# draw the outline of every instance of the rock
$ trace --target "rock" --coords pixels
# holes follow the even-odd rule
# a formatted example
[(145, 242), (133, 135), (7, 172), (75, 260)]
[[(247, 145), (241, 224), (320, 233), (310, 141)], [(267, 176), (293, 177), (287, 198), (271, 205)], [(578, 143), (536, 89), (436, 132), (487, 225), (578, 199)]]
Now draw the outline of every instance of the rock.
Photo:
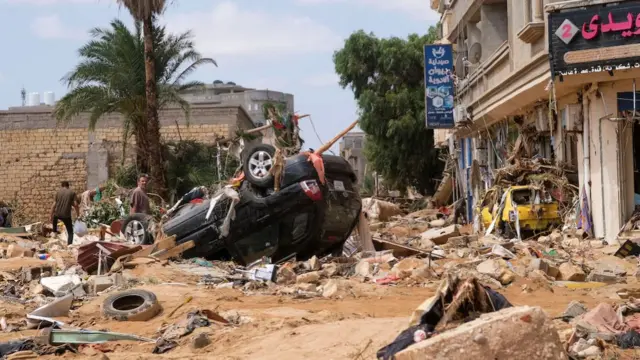
[(594, 272), (601, 273), (611, 273), (617, 276), (623, 277), (628, 273), (632, 273), (636, 270), (637, 266), (623, 259), (611, 255), (607, 255), (600, 258), (590, 263), (589, 266), (592, 267)]
[(548, 265), (547, 275), (556, 280), (559, 275), (559, 271), (558, 267), (551, 265)]
[(398, 215), (403, 213), (403, 212), (398, 205), (388, 202), (376, 199), (366, 198), (362, 200), (362, 211), (366, 213), (369, 220), (373, 222), (378, 221), (385, 222), (389, 220), (392, 216)]
[(120, 273), (115, 273), (111, 275), (112, 283), (113, 281), (114, 286), (119, 287), (125, 286), (126, 284), (126, 282), (124, 276)]
[(194, 338), (192, 342), (192, 348), (194, 349), (198, 349), (203, 348), (209, 345), (211, 342), (207, 334), (205, 333), (201, 333), (194, 337)]
[(298, 284), (296, 285), (298, 289), (299, 289), (306, 292), (316, 292), (317, 290), (317, 286), (316, 284), (306, 283), (301, 283), (303, 284)]
[(554, 243), (558, 243), (562, 241), (563, 237), (561, 233), (558, 231), (553, 231), (549, 236), (550, 241)]
[[(403, 360), (432, 359), (436, 360), (453, 359), (466, 359), (483, 360), (506, 359), (567, 360), (567, 356), (557, 332), (551, 321), (540, 307), (523, 306), (508, 308), (497, 312), (481, 315), (479, 319), (469, 322), (413, 345), (397, 354), (395, 359)], [(486, 341), (474, 341), (485, 336)]]
[(551, 242), (550, 237), (548, 236), (541, 236), (538, 238), (538, 242), (542, 244), (547, 244)]
[(27, 257), (33, 257), (33, 252), (30, 250), (20, 246), (16, 244), (12, 244), (7, 247), (6, 254), (7, 259), (8, 258)]
[[(111, 277), (106, 275), (101, 275), (97, 276), (93, 275), (95, 276), (90, 276), (88, 280), (87, 279), (88, 291), (91, 293), (96, 293), (101, 292), (113, 286), (113, 281)], [(95, 292), (93, 291), (95, 287)]]
[(315, 272), (311, 272), (303, 274), (298, 275), (296, 279), (296, 283), (300, 284), (301, 283), (318, 283), (321, 277), (321, 275), (319, 271), (313, 271)]
[(355, 274), (356, 276), (360, 276), (366, 278), (372, 276), (374, 267), (369, 261), (365, 260), (362, 260), (356, 265), (355, 270)]
[(476, 235), (463, 235), (465, 236), (461, 236), (453, 237), (449, 238), (447, 244), (448, 245), (452, 247), (456, 247), (465, 248), (472, 242), (478, 241), (478, 236)]
[(329, 278), (335, 276), (340, 270), (340, 269), (337, 264), (333, 263), (328, 263), (330, 264), (326, 264), (322, 265), (322, 271), (321, 271), (323, 276)]
[(478, 265), (476, 269), (479, 273), (487, 275), (497, 280), (499, 280), (502, 285), (506, 285), (510, 283), (515, 279), (515, 275), (508, 267), (506, 262), (502, 259), (488, 259)]
[(82, 283), (81, 278), (77, 275), (64, 275), (60, 276), (46, 277), (40, 279), (40, 282), (43, 287), (52, 293), (57, 297), (63, 296), (73, 291), (76, 287), (81, 287)]
[(573, 237), (568, 237), (563, 240), (561, 244), (563, 248), (568, 249), (575, 249), (579, 248), (581, 244), (581, 240), (577, 238)]
[(432, 241), (436, 245), (441, 245), (446, 244), (449, 238), (459, 236), (459, 230), (457, 225), (452, 225), (445, 228), (439, 229), (430, 229), (420, 235), (423, 240), (427, 239)]
[(287, 266), (283, 266), (278, 269), (276, 280), (277, 284), (284, 285), (290, 285), (295, 283), (297, 278), (296, 274), (291, 268)]
[(420, 238), (418, 247), (421, 249), (433, 249), (436, 245), (431, 240), (427, 239), (421, 239)]
[(596, 249), (600, 249), (605, 247), (603, 246), (605, 246), (601, 240), (592, 240), (588, 243), (590, 243), (591, 248)]
[(317, 256), (314, 256), (307, 261), (307, 266), (309, 270), (316, 271), (320, 270), (321, 266), (321, 265)]
[(588, 234), (583, 230), (585, 229), (576, 229), (574, 235), (576, 237), (580, 239), (584, 239)]
[(31, 291), (32, 294), (35, 295), (43, 294), (45, 290), (43, 286), (40, 284), (36, 284)]
[(567, 262), (560, 265), (559, 270), (559, 276), (560, 280), (567, 281), (575, 281), (580, 282), (585, 281), (586, 275), (583, 270), (579, 267)]
[(332, 279), (326, 282), (322, 288), (322, 296), (326, 298), (343, 297), (348, 294), (348, 292), (352, 287), (350, 283), (344, 280)]
[(414, 269), (411, 274), (411, 279), (413, 279), (417, 281), (421, 281), (433, 279), (437, 279), (437, 275), (433, 269), (427, 265), (423, 265), (422, 267)]
[(411, 258), (406, 258), (397, 263), (391, 270), (391, 274), (396, 276), (402, 279), (412, 276), (413, 271), (426, 265), (425, 261), (416, 258), (410, 257)]
[(611, 284), (617, 283), (619, 278), (615, 273), (604, 270), (594, 270), (587, 276), (586, 281), (591, 282), (599, 282)]
[(574, 318), (583, 314), (587, 312), (588, 310), (583, 304), (579, 302), (574, 300), (575, 301), (571, 301), (564, 312), (562, 316), (565, 317)]
[(441, 219), (436, 219), (438, 220), (433, 220), (429, 222), (429, 227), (432, 228), (441, 228), (445, 226), (446, 222), (445, 220)]
[(529, 265), (529, 271), (541, 270), (545, 273), (548, 273), (549, 266), (547, 262), (543, 259), (537, 258), (533, 258), (535, 259), (532, 259)]

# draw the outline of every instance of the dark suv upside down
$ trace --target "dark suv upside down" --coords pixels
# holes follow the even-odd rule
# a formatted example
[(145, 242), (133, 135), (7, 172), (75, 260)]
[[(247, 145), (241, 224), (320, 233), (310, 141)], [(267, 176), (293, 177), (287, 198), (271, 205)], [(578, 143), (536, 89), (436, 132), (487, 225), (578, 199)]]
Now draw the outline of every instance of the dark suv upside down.
[[(162, 227), (166, 235), (175, 235), (178, 244), (193, 240), (196, 246), (184, 253), (185, 257), (199, 256), (213, 258), (230, 257), (245, 265), (267, 255), (275, 262), (294, 254), (299, 258), (340, 250), (356, 224), (362, 207), (354, 171), (346, 160), (337, 156), (323, 155), (326, 183), (321, 183), (315, 168), (305, 155), (297, 155), (286, 159), (280, 190), (273, 192), (273, 178), (268, 172), (272, 165), (274, 149), (267, 145), (257, 145), (244, 158), (244, 170), (246, 178), (237, 190), (240, 200), (235, 206), (235, 218), (231, 221), (227, 236), (223, 236), (222, 225), (232, 202), (231, 198), (227, 197), (184, 206)], [(212, 201), (216, 201), (208, 221), (206, 216)]]

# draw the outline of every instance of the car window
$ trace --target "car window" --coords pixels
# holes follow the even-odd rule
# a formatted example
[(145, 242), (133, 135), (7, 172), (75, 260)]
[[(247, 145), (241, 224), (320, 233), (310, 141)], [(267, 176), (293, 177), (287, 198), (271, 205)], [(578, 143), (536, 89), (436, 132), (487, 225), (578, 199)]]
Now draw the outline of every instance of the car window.
[(275, 251), (277, 247), (279, 233), (277, 224), (266, 227), (259, 232), (255, 232), (241, 239), (235, 243), (237, 249), (239, 253), (244, 259), (245, 263), (250, 263), (265, 256), (270, 257)]

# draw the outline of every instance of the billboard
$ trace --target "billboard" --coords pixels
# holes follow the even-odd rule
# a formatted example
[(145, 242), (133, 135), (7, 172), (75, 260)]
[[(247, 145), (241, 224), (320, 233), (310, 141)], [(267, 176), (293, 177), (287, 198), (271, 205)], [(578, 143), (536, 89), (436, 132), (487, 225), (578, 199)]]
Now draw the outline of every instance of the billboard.
[(445, 129), (454, 127), (454, 96), (453, 67), (453, 56), (452, 47), (449, 43), (442, 45), (425, 45), (424, 50), (425, 83), (426, 127), (432, 129)]
[(586, 71), (600, 71), (614, 69), (620, 67), (640, 67), (640, 1), (626, 1), (612, 4), (599, 4), (588, 6), (558, 10), (549, 13), (548, 29), (549, 39), (549, 53), (551, 69), (554, 75), (571, 74)]

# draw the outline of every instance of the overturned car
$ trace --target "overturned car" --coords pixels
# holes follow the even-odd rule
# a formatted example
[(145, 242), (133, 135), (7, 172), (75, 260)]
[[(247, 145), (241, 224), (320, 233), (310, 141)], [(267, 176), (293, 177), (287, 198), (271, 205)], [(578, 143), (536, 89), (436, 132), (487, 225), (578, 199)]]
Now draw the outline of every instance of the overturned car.
[[(300, 259), (323, 253), (341, 252), (343, 245), (356, 225), (362, 206), (355, 173), (349, 163), (339, 156), (321, 155), (324, 171), (320, 175), (307, 155), (300, 154), (285, 158), (277, 190), (274, 190), (275, 177), (272, 170), (276, 154), (275, 147), (259, 143), (242, 152), (243, 178), (234, 186), (228, 186), (204, 201), (189, 201), (193, 194), (189, 195), (162, 226), (163, 232), (168, 236), (175, 235), (177, 244), (194, 240), (195, 246), (182, 255), (187, 257), (231, 258), (242, 264), (248, 264), (265, 256), (276, 262), (294, 255)], [(138, 229), (130, 233), (137, 236), (136, 243), (148, 243), (153, 240), (144, 219), (137, 219)], [(122, 228), (131, 229), (135, 224), (130, 225), (128, 221)]]

